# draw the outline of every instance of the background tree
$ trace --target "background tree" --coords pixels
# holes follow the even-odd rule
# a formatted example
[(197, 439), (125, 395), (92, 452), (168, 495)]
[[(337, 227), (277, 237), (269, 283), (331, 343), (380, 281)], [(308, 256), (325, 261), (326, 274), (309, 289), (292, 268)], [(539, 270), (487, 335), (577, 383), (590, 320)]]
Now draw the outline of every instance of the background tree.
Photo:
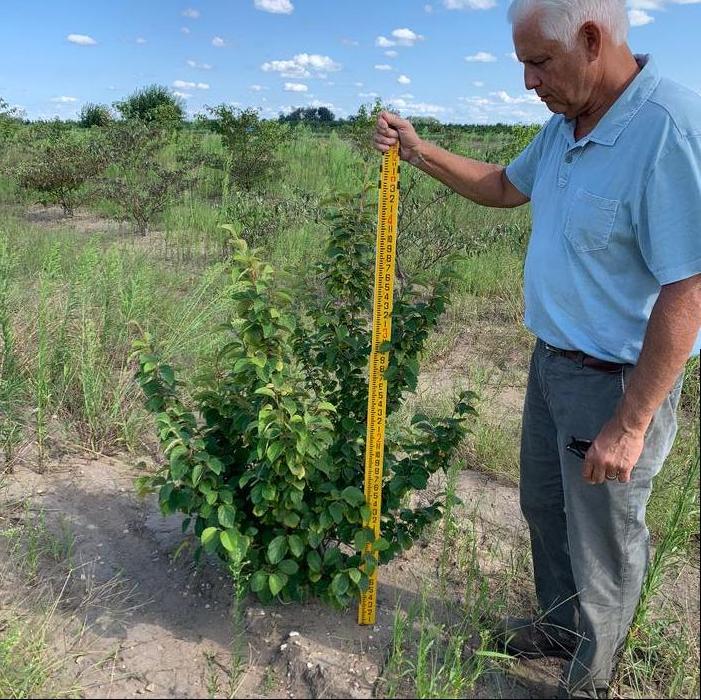
[(181, 98), (177, 97), (168, 87), (154, 84), (137, 90), (124, 100), (115, 103), (114, 106), (125, 120), (137, 120), (147, 124), (156, 125), (167, 128), (177, 128), (181, 126), (185, 115), (184, 103)]
[(86, 103), (81, 110), (79, 120), (80, 126), (87, 128), (94, 126), (103, 127), (108, 126), (114, 119), (113, 113), (107, 104)]
[(40, 125), (27, 133), (32, 135), (26, 140), (24, 155), (12, 169), (12, 175), (19, 186), (37, 194), (42, 205), (57, 204), (62, 207), (64, 215), (73, 216), (75, 207), (84, 200), (88, 193), (85, 184), (97, 176), (107, 165), (106, 153), (95, 140), (82, 138), (80, 134), (64, 129), (59, 125)]
[(261, 186), (274, 175), (281, 165), (277, 152), (278, 148), (290, 136), (287, 126), (276, 121), (260, 119), (258, 110), (251, 108), (242, 110), (224, 104), (214, 107), (205, 107), (212, 118), (200, 117), (201, 121), (214, 132), (219, 134), (227, 154), (224, 166), (236, 186), (248, 191)]
[(137, 233), (145, 235), (159, 214), (167, 207), (169, 203), (189, 185), (191, 178), (192, 162), (169, 162), (164, 156), (163, 151), (170, 141), (166, 131), (138, 122), (115, 122), (105, 131), (103, 147), (111, 165), (110, 170), (98, 185), (99, 192), (117, 207), (119, 214), (133, 223)]

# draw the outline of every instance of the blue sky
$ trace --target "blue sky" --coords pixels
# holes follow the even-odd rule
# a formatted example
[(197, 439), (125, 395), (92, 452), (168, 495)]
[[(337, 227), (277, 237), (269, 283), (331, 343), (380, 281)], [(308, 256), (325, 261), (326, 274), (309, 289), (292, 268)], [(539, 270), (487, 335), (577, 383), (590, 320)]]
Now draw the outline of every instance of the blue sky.
[[(85, 102), (111, 103), (152, 82), (167, 85), (182, 95), (190, 115), (221, 102), (260, 108), (264, 116), (273, 117), (296, 106), (328, 106), (338, 117), (354, 113), (360, 104), (372, 102), (376, 95), (396, 106), (402, 114), (433, 116), (447, 122), (478, 123), (543, 121), (548, 115), (546, 108), (524, 90), (521, 67), (512, 56), (511, 30), (506, 20), (506, 0), (212, 0), (4, 0), (0, 20), (0, 97), (22, 108), (29, 118), (74, 117)], [(632, 25), (629, 42), (635, 52), (653, 54), (663, 73), (701, 93), (697, 44), (701, 25), (701, 0), (628, 0)]]

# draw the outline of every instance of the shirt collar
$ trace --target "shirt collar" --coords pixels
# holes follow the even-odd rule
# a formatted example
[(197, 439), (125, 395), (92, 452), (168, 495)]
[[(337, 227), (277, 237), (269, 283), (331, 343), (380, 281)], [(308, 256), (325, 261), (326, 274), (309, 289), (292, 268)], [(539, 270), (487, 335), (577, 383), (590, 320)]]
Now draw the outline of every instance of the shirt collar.
[[(600, 120), (590, 134), (584, 137), (577, 145), (582, 145), (588, 141), (592, 141), (603, 145), (612, 146), (623, 131), (656, 88), (660, 80), (659, 72), (651, 55), (636, 54), (635, 58), (641, 70)], [(562, 120), (569, 141), (574, 145), (574, 131), (576, 120)]]

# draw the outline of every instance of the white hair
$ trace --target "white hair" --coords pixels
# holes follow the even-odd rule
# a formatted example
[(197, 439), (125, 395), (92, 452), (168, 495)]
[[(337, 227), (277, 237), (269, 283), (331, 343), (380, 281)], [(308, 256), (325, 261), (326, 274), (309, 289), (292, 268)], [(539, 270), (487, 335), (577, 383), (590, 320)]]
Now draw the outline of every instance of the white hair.
[(592, 21), (608, 31), (614, 42), (620, 45), (626, 41), (629, 28), (629, 21), (624, 0), (513, 0), (508, 11), (508, 19), (514, 25), (536, 11), (542, 11), (541, 28), (548, 39), (559, 41), (569, 48), (573, 46), (578, 32), (586, 22)]

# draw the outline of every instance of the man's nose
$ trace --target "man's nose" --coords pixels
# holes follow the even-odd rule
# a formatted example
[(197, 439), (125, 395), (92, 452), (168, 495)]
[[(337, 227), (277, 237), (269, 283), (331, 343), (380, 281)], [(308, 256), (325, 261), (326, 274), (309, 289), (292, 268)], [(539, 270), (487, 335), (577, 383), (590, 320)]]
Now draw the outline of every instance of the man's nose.
[(541, 81), (535, 70), (528, 66), (524, 66), (524, 78), (525, 86), (527, 90), (532, 90), (541, 85)]

